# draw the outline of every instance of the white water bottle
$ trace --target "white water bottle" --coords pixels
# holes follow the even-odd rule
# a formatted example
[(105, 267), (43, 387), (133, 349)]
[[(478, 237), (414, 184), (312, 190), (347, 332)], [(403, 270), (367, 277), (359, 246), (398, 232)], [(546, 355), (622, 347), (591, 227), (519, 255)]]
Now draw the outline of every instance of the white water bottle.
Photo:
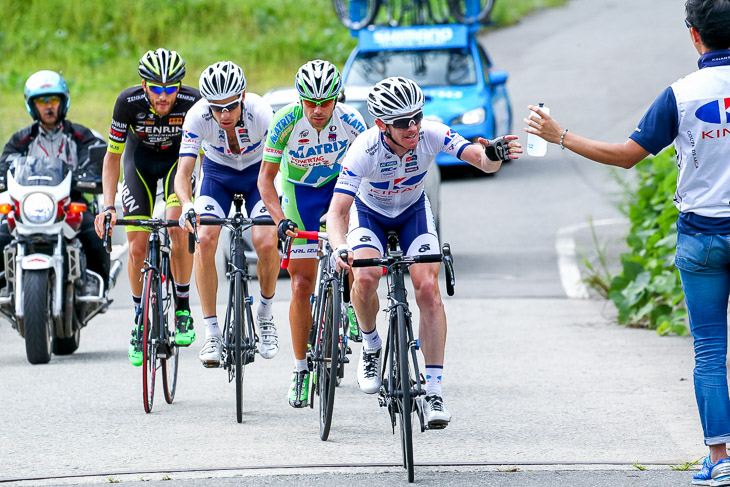
[[(530, 156), (537, 157), (541, 157), (545, 156), (547, 149), (547, 141), (536, 134), (528, 133), (527, 144), (527, 152)], [(545, 103), (539, 103), (539, 109), (549, 116), (550, 109), (543, 104)], [(540, 119), (541, 117), (535, 112), (531, 112), (530, 117), (534, 119)]]

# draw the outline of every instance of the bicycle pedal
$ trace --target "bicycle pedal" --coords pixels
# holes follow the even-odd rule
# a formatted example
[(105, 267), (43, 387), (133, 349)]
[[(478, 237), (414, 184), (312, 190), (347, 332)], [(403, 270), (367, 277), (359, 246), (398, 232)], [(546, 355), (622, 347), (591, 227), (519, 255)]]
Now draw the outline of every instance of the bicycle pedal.
[(348, 345), (346, 348), (346, 352), (345, 350), (346, 355), (348, 355), (352, 354), (352, 350), (350, 346)]
[(216, 362), (212, 361), (201, 362), (205, 368), (218, 368), (221, 366), (221, 362), (219, 361)]
[(444, 429), (448, 426), (449, 422), (433, 422), (426, 425), (426, 429), (431, 430), (439, 430)]

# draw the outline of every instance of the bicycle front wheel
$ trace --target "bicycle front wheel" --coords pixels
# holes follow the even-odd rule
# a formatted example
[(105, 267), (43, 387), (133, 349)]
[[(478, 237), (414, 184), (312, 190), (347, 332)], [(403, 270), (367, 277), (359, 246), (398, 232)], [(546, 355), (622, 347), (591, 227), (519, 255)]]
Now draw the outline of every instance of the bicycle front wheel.
[(400, 426), (401, 442), (403, 457), (403, 463), (404, 467), (407, 471), (409, 484), (414, 481), (414, 465), (412, 435), (412, 425), (411, 421), (412, 415), (411, 380), (408, 356), (409, 348), (405, 314), (402, 308), (398, 307), (397, 313), (396, 356), (397, 367), (396, 374), (396, 381), (401, 394), (398, 409), (398, 413)]
[(143, 287), (142, 315), (143, 349), (143, 396), (145, 412), (150, 413), (152, 409), (154, 397), (155, 380), (157, 367), (157, 339), (159, 335), (159, 324), (160, 310), (158, 281), (157, 275), (152, 271), (145, 273)]
[(241, 274), (236, 273), (233, 277), (234, 281), (233, 326), (234, 335), (233, 340), (234, 363), (235, 371), (234, 370), (236, 393), (236, 417), (238, 423), (242, 423), (243, 415), (243, 397), (244, 393), (243, 382), (245, 367), (243, 354), (245, 353), (244, 346), (243, 315), (243, 305), (242, 301), (243, 297), (242, 282)]
[(170, 317), (172, 308), (170, 300), (171, 298), (171, 277), (169, 274), (163, 285), (164, 291), (163, 295), (167, 297), (160, 307), (164, 311), (160, 322), (165, 324), (165, 344), (167, 348), (166, 358), (161, 361), (162, 368), (163, 388), (166, 402), (170, 404), (173, 402), (175, 394), (177, 381), (178, 369), (179, 347), (173, 343), (172, 337), (175, 327), (174, 316)]
[[(449, 5), (452, 15), (457, 22), (465, 24), (480, 23), (485, 23), (490, 17), (494, 4), (494, 0), (448, 0)], [(472, 6), (476, 7), (475, 11), (470, 11)]]
[(319, 397), (320, 427), (320, 437), (322, 441), (327, 441), (330, 430), (333, 413), (333, 409), (339, 362), (339, 344), (341, 312), (341, 297), (337, 288), (331, 285), (327, 288), (325, 310), (320, 341), (320, 355), (317, 368), (317, 382)]

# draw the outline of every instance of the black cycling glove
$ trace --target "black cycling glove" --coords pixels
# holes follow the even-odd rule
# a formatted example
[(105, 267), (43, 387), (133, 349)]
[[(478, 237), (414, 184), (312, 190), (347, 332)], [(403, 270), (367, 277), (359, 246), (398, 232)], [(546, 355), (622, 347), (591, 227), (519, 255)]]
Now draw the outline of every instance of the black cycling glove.
[(509, 160), (509, 150), (508, 143), (503, 137), (499, 137), (488, 141), (489, 145), (484, 148), (486, 154), (488, 158), (492, 161), (500, 161), (504, 162)]
[(288, 219), (284, 219), (279, 222), (277, 229), (278, 238), (283, 242), (287, 239), (286, 231), (289, 230), (295, 231), (298, 227), (292, 220)]

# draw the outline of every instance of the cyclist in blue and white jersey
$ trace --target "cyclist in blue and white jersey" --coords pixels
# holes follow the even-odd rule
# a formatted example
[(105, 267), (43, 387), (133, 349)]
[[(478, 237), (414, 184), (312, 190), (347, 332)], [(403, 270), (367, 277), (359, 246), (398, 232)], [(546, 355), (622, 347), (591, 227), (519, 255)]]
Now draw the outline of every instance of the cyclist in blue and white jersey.
[[(353, 141), (366, 127), (360, 112), (352, 107), (337, 101), (341, 88), (341, 77), (339, 71), (331, 62), (316, 60), (304, 64), (295, 75), (295, 84), (300, 96), (300, 102), (287, 105), (275, 114), (268, 135), (259, 181), (261, 195), (278, 226), (279, 239), (294, 236), (291, 229), (319, 231), (321, 216), (326, 213), (343, 157)], [(292, 297), (289, 315), (295, 364), (287, 400), (292, 407), (301, 408), (308, 404), (309, 372), (306, 356), (308, 337), (311, 326), (311, 313), (310, 298), (315, 288), (318, 242), (297, 238), (292, 245), (291, 260), (288, 270), (291, 276)], [(274, 180), (281, 167), (283, 196), (281, 204), (274, 186)]]
[[(268, 217), (268, 212), (259, 194), (257, 182), (268, 127), (273, 115), (272, 107), (256, 94), (246, 92), (246, 80), (242, 69), (231, 61), (214, 63), (204, 70), (200, 78), (199, 87), (202, 98), (189, 112), (184, 122), (178, 172), (175, 181), (175, 188), (183, 208), (180, 220), (182, 227), (192, 231), (192, 226), (186, 219), (191, 208), (200, 217), (226, 218), (236, 193), (244, 194), (246, 212), (251, 218)], [(204, 317), (206, 341), (200, 353), (200, 359), (206, 366), (218, 366), (222, 350), (222, 333), (217, 321), (216, 302), (218, 278), (215, 266), (215, 255), (221, 228), (217, 226), (201, 226), (198, 230), (200, 242), (195, 253), (195, 278)], [(258, 256), (257, 272), (261, 289), (261, 295), (257, 313), (257, 324), (261, 338), (259, 351), (265, 359), (273, 358), (278, 351), (278, 335), (273, 321), (272, 304), (280, 264), (274, 227), (255, 226), (251, 229), (254, 248)], [(191, 177), (201, 146), (203, 151), (202, 174), (198, 196), (192, 201)]]
[[(424, 94), (413, 80), (401, 77), (391, 77), (377, 83), (368, 96), (368, 110), (376, 118), (376, 124), (357, 138), (345, 157), (328, 214), (329, 238), (336, 250), (339, 267), (350, 268), (339, 256), (345, 251), (356, 259), (381, 257), (387, 247), (386, 232), (392, 230), (398, 231), (401, 247), (408, 256), (440, 254), (440, 246), (429, 201), (424, 191), (425, 176), (438, 152), (446, 152), (486, 172), (497, 172), (503, 160), (517, 158), (522, 151), (516, 137), (511, 135), (491, 141), (480, 138), (477, 144), (471, 143), (442, 123), (423, 119)], [(443, 404), (441, 386), (446, 335), (446, 318), (438, 284), (439, 263), (423, 263), (411, 265), (410, 272), (420, 313), (419, 336), (426, 366), (426, 395), (424, 403), (425, 418), (430, 427), (444, 428), (452, 417)], [(381, 268), (355, 268), (352, 300), (364, 340), (357, 372), (358, 382), (362, 391), (371, 394), (380, 389), (381, 340), (376, 329), (376, 317), (380, 308), (377, 292)], [(349, 234), (344, 235), (349, 211)]]

